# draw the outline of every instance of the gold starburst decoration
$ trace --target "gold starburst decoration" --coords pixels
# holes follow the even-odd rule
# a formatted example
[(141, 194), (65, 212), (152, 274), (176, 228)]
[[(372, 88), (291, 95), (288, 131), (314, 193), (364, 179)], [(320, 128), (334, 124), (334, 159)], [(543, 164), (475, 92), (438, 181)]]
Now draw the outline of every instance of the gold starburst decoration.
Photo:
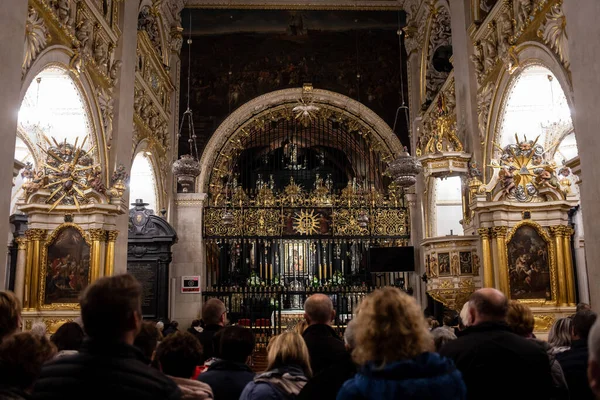
[(319, 222), (318, 219), (318, 215), (314, 213), (314, 210), (307, 211), (303, 210), (295, 214), (294, 221), (294, 229), (298, 232), (303, 235), (309, 235), (318, 233)]

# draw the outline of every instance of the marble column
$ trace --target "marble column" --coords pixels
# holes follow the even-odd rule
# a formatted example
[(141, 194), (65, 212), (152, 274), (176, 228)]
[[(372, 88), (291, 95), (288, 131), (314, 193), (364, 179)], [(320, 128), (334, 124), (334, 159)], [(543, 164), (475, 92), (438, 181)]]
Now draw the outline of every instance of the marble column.
[[(2, 0), (2, 12), (0, 16), (0, 37), (2, 41), (0, 48), (0, 85), (2, 92), (0, 99), (0, 135), (2, 142), (0, 157), (4, 163), (0, 170), (0, 184), (3, 189), (0, 193), (0, 222), (0, 238), (8, 238), (10, 231), (9, 219), (10, 213), (11, 191), (13, 175), (18, 112), (20, 107), (21, 100), (20, 96), (22, 67), (24, 52), (25, 28), (28, 9), (28, 2), (23, 0)], [(5, 248), (0, 254), (0, 289), (4, 289), (6, 285), (7, 252)]]
[(24, 295), (24, 290), (25, 274), (27, 251), (26, 253), (27, 246), (27, 242), (26, 237), (22, 236), (15, 239), (18, 247), (17, 256), (15, 276), (14, 292), (17, 297), (23, 305)]
[(452, 56), (454, 71), (457, 124), (459, 136), (463, 141), (466, 151), (470, 152), (475, 160), (481, 163), (482, 159), (482, 149), (479, 138), (477, 112), (477, 83), (473, 63), (469, 60), (474, 50), (468, 31), (468, 18), (470, 14), (471, 0), (450, 0), (453, 58)]
[(426, 284), (421, 279), (421, 277), (426, 270), (422, 261), (423, 256), (421, 252), (420, 242), (422, 238), (420, 238), (418, 227), (420, 223), (421, 218), (419, 209), (417, 207), (417, 195), (413, 193), (407, 193), (405, 196), (409, 207), (411, 232), (410, 235), (410, 245), (414, 247), (415, 251), (414, 258), (415, 266), (413, 283), (408, 284), (414, 288), (414, 297), (423, 305), (427, 305), (426, 292)]
[[(135, 71), (137, 40), (138, 2), (132, 1), (125, 1), (120, 3), (122, 8), (122, 32), (116, 52), (116, 57), (122, 61), (119, 79), (114, 94), (114, 125), (113, 129), (114, 135), (110, 155), (109, 169), (106, 173), (111, 174), (117, 165), (122, 164), (129, 174), (132, 158), (133, 117), (134, 111), (133, 107), (134, 97)], [(114, 251), (115, 257), (114, 274), (126, 273), (128, 230), (129, 215), (126, 213), (117, 217), (116, 229), (120, 232), (116, 239)], [(129, 196), (129, 189), (123, 194), (126, 200)]]
[[(576, 1), (563, 1), (563, 7), (567, 22), (566, 27), (568, 39), (568, 46), (574, 98), (573, 119), (581, 163), (582, 178), (584, 183), (581, 187), (581, 199), (585, 217), (583, 222), (586, 235), (590, 242), (600, 237), (600, 226), (597, 222), (600, 218), (600, 208), (597, 203), (600, 196), (600, 168), (598, 168), (597, 159), (600, 152), (600, 140), (598, 140), (598, 126), (600, 126), (600, 113), (596, 110), (600, 101), (600, 26), (597, 21), (600, 14), (600, 2), (596, 0), (580, 0)], [(589, 282), (600, 282), (600, 246), (588, 244), (585, 248)], [(600, 310), (600, 285), (594, 284), (589, 286), (591, 309)]]

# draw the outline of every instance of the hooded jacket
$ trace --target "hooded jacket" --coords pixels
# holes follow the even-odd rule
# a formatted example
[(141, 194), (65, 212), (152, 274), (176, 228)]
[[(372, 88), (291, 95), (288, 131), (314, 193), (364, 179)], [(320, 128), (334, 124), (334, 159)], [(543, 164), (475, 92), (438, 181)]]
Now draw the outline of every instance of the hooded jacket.
[(460, 373), (455, 367), (452, 361), (433, 353), (423, 353), (415, 358), (390, 363), (382, 367), (374, 363), (369, 363), (361, 368), (354, 378), (347, 381), (338, 392), (337, 400), (385, 400), (399, 399), (406, 400), (415, 399), (464, 400), (466, 396), (466, 389)]
[(246, 386), (240, 397), (240, 400), (280, 400), (295, 399), (306, 384), (308, 380), (301, 369), (296, 366), (287, 366), (281, 368), (269, 371), (259, 375), (251, 382)]

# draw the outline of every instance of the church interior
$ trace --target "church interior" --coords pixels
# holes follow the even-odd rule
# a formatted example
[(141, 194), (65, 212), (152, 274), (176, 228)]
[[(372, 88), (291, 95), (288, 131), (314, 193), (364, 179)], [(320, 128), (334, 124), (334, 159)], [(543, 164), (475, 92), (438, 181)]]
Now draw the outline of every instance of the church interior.
[(2, 151), (0, 176), (3, 186), (0, 217), (9, 223), (0, 225), (7, 247), (1, 258), (0, 288), (14, 291), (23, 304), (24, 328), (43, 321), (51, 332), (79, 315), (78, 295), (91, 283), (103, 276), (131, 273), (143, 284), (143, 317), (152, 320), (175, 320), (187, 328), (209, 297), (223, 299), (231, 322), (261, 330), (260, 343), (303, 319), (302, 303), (312, 293), (327, 293), (335, 304), (338, 327), (346, 326), (360, 300), (379, 286), (395, 286), (415, 297), (426, 313), (440, 318), (446, 310), (459, 310), (475, 289), (493, 287), (534, 310), (536, 336), (543, 337), (556, 319), (573, 313), (578, 302), (600, 309), (600, 249), (590, 238), (599, 237), (600, 172), (593, 159), (600, 153), (598, 128), (600, 28), (595, 21), (600, 5), (592, 0), (4, 0), (0, 26)]

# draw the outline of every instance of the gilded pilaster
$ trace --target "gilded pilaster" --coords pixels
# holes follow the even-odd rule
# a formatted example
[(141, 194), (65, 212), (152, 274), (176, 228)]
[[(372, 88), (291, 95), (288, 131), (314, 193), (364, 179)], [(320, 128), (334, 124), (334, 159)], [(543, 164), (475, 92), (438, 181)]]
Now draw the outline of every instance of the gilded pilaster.
[(114, 272), (115, 252), (115, 243), (119, 233), (116, 229), (111, 231), (107, 231), (107, 240), (105, 260), (104, 276), (112, 276)]
[(551, 226), (549, 229), (553, 242), (555, 248), (556, 260), (558, 295), (558, 301), (560, 305), (565, 306), (568, 304), (567, 287), (567, 280), (565, 272), (563, 237), (563, 230), (564, 226), (560, 225), (558, 226)]
[(102, 257), (102, 252), (107, 235), (105, 230), (101, 229), (90, 229), (88, 232), (92, 243), (91, 250), (91, 273), (90, 282), (93, 282), (99, 278), (100, 274), (100, 268)]
[(27, 263), (25, 281), (25, 288), (24, 293), (28, 294), (24, 307), (26, 309), (34, 309), (37, 304), (38, 304), (40, 275), (41, 256), (42, 248), (47, 236), (47, 231), (43, 229), (30, 229), (25, 232), (28, 241), (27, 252)]
[(481, 238), (482, 246), (483, 268), (484, 275), (483, 276), (484, 283), (483, 286), (486, 287), (494, 287), (494, 275), (492, 259), (491, 251), (490, 238), (490, 232), (489, 228), (479, 228), (477, 231)]
[(565, 271), (567, 291), (567, 301), (570, 306), (576, 305), (575, 292), (574, 273), (571, 248), (571, 244), (570, 237), (574, 234), (574, 230), (568, 226), (564, 226), (562, 230), (563, 248), (564, 261), (565, 267)]
[(497, 251), (498, 252), (497, 257), (499, 264), (497, 267), (499, 268), (499, 289), (508, 297), (510, 293), (508, 274), (507, 248), (506, 243), (506, 239), (508, 228), (505, 226), (499, 226), (491, 228), (492, 238), (494, 239)]

